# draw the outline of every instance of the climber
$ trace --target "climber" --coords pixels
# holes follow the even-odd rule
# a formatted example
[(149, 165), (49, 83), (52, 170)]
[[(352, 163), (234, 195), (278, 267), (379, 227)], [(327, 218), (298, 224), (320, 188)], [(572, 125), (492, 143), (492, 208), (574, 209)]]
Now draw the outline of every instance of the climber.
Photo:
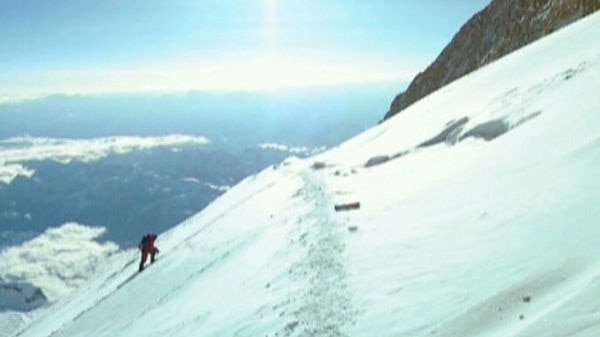
[(157, 237), (157, 235), (153, 233), (147, 233), (142, 239), (138, 247), (141, 252), (141, 260), (139, 265), (139, 269), (140, 273), (144, 268), (144, 265), (146, 261), (149, 253), (150, 255), (150, 262), (154, 264), (156, 254), (160, 253), (159, 252), (159, 248), (155, 247), (154, 243)]

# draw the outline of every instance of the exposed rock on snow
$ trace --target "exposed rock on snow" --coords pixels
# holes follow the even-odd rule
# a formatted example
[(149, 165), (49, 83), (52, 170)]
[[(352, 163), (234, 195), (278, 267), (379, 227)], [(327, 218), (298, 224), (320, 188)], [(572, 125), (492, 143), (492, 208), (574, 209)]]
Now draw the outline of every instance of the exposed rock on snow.
[(320, 170), (325, 168), (326, 166), (326, 164), (322, 162), (314, 162), (312, 166), (312, 169), (316, 170)]
[(379, 165), (384, 163), (390, 160), (391, 159), (390, 156), (386, 155), (379, 155), (381, 156), (376, 156), (369, 159), (364, 165), (366, 168)]

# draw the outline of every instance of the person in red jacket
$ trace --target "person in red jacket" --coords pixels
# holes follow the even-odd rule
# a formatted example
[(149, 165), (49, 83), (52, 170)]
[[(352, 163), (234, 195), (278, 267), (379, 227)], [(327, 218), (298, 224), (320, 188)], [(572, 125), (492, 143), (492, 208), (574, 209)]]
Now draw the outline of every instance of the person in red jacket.
[(142, 271), (144, 269), (144, 265), (147, 259), (148, 255), (150, 255), (150, 262), (154, 264), (156, 254), (160, 253), (159, 252), (159, 248), (155, 247), (154, 243), (157, 237), (157, 235), (153, 233), (147, 233), (142, 239), (138, 247), (141, 252), (141, 260), (139, 266), (139, 271)]

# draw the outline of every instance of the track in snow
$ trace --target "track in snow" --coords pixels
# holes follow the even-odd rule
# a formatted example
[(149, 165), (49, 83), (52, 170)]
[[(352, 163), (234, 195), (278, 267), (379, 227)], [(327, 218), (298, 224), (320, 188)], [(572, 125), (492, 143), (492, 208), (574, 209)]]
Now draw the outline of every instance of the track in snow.
[(347, 286), (347, 275), (345, 267), (344, 255), (345, 245), (342, 238), (348, 233), (345, 229), (334, 217), (333, 204), (322, 184), (313, 172), (305, 171), (301, 176), (305, 185), (294, 195), (300, 202), (310, 205), (308, 212), (298, 220), (297, 227), (289, 235), (296, 246), (302, 253), (300, 258), (292, 263), (289, 270), (290, 278), (296, 283), (301, 285), (296, 292), (290, 293), (285, 302), (280, 304), (275, 307), (288, 322), (278, 336), (312, 336), (327, 337), (348, 336), (345, 332), (354, 323), (357, 312), (352, 305), (351, 295)]

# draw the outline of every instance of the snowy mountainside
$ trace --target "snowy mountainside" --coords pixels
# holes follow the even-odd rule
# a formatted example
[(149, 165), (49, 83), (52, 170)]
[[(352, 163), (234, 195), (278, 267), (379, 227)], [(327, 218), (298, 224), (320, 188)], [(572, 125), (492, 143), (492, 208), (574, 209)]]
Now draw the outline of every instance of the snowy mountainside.
[(542, 1), (520, 0), (493, 0), (486, 7), (465, 23), (432, 64), (414, 78), (407, 90), (397, 95), (392, 102), (384, 120), (400, 112), (413, 103), (445, 85), (538, 39), (586, 16), (600, 9), (600, 1), (596, 0), (577, 1), (567, 0), (548, 0)]
[[(600, 84), (600, 15), (595, 14), (452, 83), (394, 117), (331, 150), (305, 160), (291, 158), (239, 183), (201, 212), (160, 236), (157, 243), (161, 251), (157, 262), (138, 275), (136, 269), (138, 253), (133, 250), (113, 257), (114, 268), (35, 316), (16, 336), (272, 336), (563, 336), (594, 337), (600, 335), (600, 244), (600, 202), (600, 121), (598, 88)], [(359, 201), (359, 209), (335, 213), (334, 204)]]

